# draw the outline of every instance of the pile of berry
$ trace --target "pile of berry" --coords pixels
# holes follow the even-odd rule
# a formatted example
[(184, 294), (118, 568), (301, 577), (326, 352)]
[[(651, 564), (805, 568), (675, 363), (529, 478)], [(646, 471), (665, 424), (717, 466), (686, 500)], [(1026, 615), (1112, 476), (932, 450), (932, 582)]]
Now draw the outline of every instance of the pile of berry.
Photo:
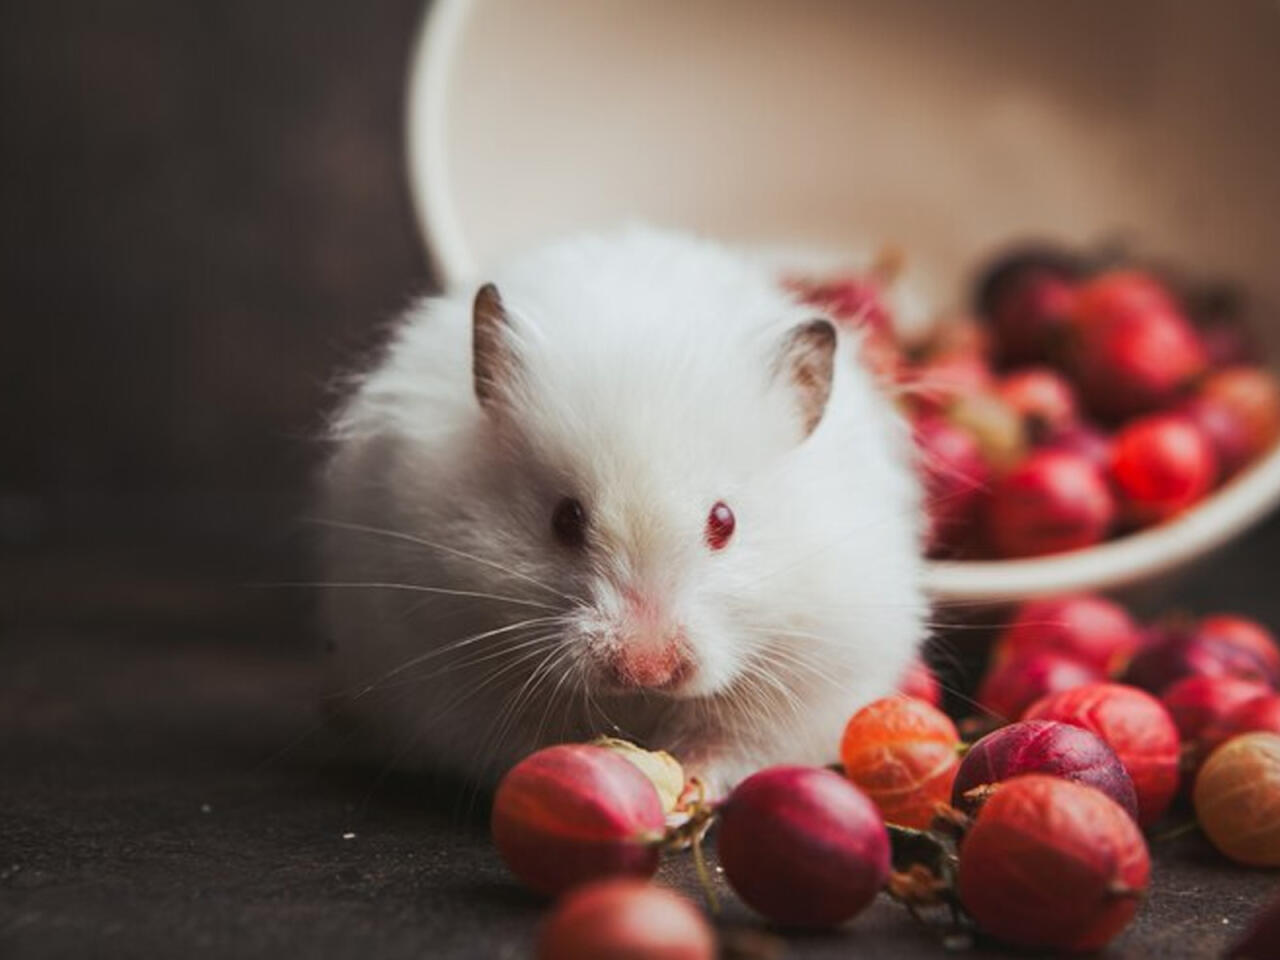
[[(833, 768), (779, 766), (760, 771), (714, 802), (703, 799), (673, 758), (617, 741), (553, 746), (528, 757), (508, 773), (495, 795), (491, 827), (498, 850), (514, 874), (534, 891), (561, 899), (543, 927), (539, 956), (545, 960), (610, 956), (705, 960), (716, 955), (716, 933), (696, 905), (649, 882), (663, 852), (690, 846), (714, 904), (714, 887), (702, 861), (702, 837), (711, 829), (724, 878), (742, 901), (782, 928), (829, 927), (845, 923), (884, 892), (921, 918), (936, 910), (944, 937), (981, 933), (1015, 946), (1054, 951), (1093, 950), (1111, 941), (1134, 917), (1151, 877), (1145, 830), (1163, 818), (1180, 794), (1189, 797), (1200, 827), (1224, 856), (1252, 866), (1280, 867), (1280, 649), (1265, 627), (1236, 615), (1166, 620), (1142, 630), (1123, 609), (1100, 597), (1082, 594), (1024, 605), (998, 640), (979, 696), (986, 713), (961, 725), (991, 730), (967, 746), (939, 703), (940, 684), (923, 664), (912, 665), (899, 695), (869, 703), (848, 720)], [(1280, 942), (1279, 902), (1256, 921), (1256, 943)]]
[(892, 269), (828, 278), (789, 278), (786, 283), (804, 302), (820, 308), (838, 322), (862, 331), (865, 359), (899, 394), (913, 424), (931, 507), (930, 553), (951, 558), (1017, 558), (1072, 550), (1170, 519), (1197, 502), (1268, 450), (1280, 435), (1280, 386), (1261, 365), (1235, 297), (1220, 289), (1197, 288), (1171, 272), (1044, 247), (1019, 249), (987, 267), (974, 286), (972, 315), (939, 320), (928, 339), (906, 345), (895, 335), (893, 314), (886, 300)]

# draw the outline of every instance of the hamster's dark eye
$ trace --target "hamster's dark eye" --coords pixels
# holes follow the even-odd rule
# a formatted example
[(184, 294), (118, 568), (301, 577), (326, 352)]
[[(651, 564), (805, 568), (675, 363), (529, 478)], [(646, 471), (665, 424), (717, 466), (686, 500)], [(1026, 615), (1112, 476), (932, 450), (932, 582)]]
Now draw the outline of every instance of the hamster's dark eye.
[(552, 531), (557, 540), (568, 547), (581, 547), (585, 542), (587, 518), (585, 510), (578, 499), (566, 497), (559, 501), (552, 515)]
[(735, 530), (735, 518), (731, 509), (724, 502), (718, 502), (713, 505), (708, 515), (706, 526), (706, 541), (713, 550), (722, 549), (727, 543)]

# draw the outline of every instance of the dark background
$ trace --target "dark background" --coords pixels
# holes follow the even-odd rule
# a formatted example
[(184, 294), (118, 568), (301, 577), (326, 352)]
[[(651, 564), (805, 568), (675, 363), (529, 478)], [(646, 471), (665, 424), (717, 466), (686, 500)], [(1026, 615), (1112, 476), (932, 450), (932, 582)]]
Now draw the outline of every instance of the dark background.
[[(405, 68), (422, 2), (198, 3), (123, 0), (101, 3), (55, 1), (0, 4), (0, 316), (6, 336), (0, 359), (5, 402), (0, 405), (0, 535), (11, 548), (115, 546), (137, 557), (155, 540), (185, 545), (188, 560), (243, 550), (296, 509), (321, 446), (317, 442), (335, 373), (360, 361), (407, 299), (431, 286), (412, 219), (402, 159)], [(158, 565), (176, 575), (171, 554)]]
[[(0, 0), (0, 447), (0, 956), (525, 956), (541, 907), (508, 880), (469, 805), (368, 764), (322, 730), (310, 668), (315, 644), (307, 592), (262, 588), (263, 581), (306, 579), (305, 499), (334, 375), (368, 356), (403, 303), (432, 286), (411, 214), (403, 163), (403, 83), (419, 0), (264, 2)], [(1157, 847), (1157, 891), (1115, 956), (1210, 956), (1254, 908), (1275, 877), (1227, 867), (1193, 835)], [(1280, 623), (1274, 576), (1280, 525), (1271, 521), (1183, 583), (1175, 599), (1193, 609), (1234, 608)], [(792, 956), (935, 956), (933, 939), (881, 902), (847, 935), (794, 940)], [(665, 878), (688, 886), (687, 864), (676, 862)]]

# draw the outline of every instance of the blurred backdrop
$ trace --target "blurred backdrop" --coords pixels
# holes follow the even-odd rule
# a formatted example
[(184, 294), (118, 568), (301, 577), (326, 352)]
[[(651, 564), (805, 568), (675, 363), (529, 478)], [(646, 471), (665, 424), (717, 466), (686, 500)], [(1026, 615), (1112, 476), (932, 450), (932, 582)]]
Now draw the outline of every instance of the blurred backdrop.
[[(333, 373), (371, 350), (385, 324), (409, 298), (431, 286), (413, 224), (403, 167), (402, 128), (404, 73), (423, 0), (174, 3), (163, 0), (116, 0), (103, 4), (55, 0), (0, 5), (0, 310), (6, 342), (0, 352), (0, 464), (0, 542), (7, 567), (1, 615), (9, 619), (188, 614), (206, 604), (227, 608), (199, 585), (292, 568), (296, 540), (289, 521), (300, 512)], [(280, 598), (237, 594), (241, 609), (280, 603)]]
[[(414, 32), (428, 4), (420, 0), (291, 4), (49, 0), (0, 3), (0, 315), (7, 340), (0, 352), (0, 566), (0, 623), (170, 624), (232, 636), (298, 637), (311, 601), (302, 591), (245, 590), (245, 583), (306, 577), (304, 513), (309, 479), (322, 451), (317, 435), (334, 398), (333, 377), (375, 351), (389, 322), (411, 297), (433, 288), (408, 197), (404, 152), (405, 79)], [(1190, 606), (1253, 608), (1269, 589), (1268, 565), (1249, 558), (1274, 556), (1280, 527), (1274, 519), (1196, 575), (1179, 597)]]

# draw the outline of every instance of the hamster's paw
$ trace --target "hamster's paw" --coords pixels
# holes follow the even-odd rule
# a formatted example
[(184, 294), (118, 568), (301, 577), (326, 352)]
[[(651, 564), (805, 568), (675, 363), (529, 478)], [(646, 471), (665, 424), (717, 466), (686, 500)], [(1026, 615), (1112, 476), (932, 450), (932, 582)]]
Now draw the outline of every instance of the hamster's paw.
[(762, 767), (756, 759), (736, 751), (726, 750), (703, 753), (684, 761), (687, 784), (680, 801), (701, 799), (706, 802), (718, 802), (726, 798), (738, 783)]

